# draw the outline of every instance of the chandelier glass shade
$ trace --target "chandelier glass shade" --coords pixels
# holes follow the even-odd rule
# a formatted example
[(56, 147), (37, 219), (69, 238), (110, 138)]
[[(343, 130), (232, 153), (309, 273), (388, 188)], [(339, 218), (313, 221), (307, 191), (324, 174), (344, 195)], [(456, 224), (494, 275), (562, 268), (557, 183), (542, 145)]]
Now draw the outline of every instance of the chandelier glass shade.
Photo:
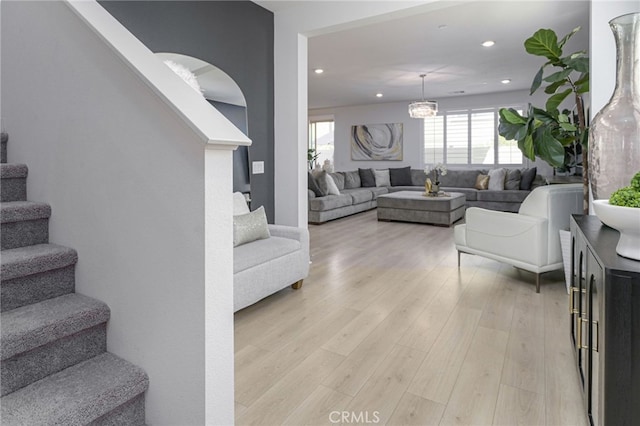
[(422, 101), (415, 101), (409, 104), (408, 111), (411, 118), (424, 118), (434, 116), (436, 115), (438, 110), (438, 106), (436, 101), (429, 101), (424, 99), (424, 78), (427, 74), (421, 74), (420, 76), (422, 79)]

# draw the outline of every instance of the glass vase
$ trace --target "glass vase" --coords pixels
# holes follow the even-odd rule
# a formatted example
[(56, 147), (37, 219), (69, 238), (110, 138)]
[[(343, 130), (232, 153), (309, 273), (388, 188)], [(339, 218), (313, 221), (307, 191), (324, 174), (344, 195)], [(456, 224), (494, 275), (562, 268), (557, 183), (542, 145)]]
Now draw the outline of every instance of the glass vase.
[(589, 180), (594, 199), (608, 199), (615, 190), (629, 185), (634, 174), (640, 170), (640, 39), (640, 13), (631, 13), (614, 18), (609, 23), (614, 34), (616, 45), (616, 82), (614, 91), (610, 100), (593, 118), (590, 129), (589, 142)]

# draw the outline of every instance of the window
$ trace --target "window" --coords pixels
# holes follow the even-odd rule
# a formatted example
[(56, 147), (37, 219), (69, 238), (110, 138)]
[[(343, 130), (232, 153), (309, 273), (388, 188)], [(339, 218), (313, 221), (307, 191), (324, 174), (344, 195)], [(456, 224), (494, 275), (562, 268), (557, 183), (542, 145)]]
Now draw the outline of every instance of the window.
[[(424, 119), (424, 164), (432, 164), (441, 162), (450, 165), (510, 165), (523, 163), (523, 157), (515, 140), (507, 140), (500, 136), (497, 130), (499, 122), (498, 108), (480, 108), (474, 109), (444, 111), (442, 114)], [(522, 108), (514, 108), (522, 114)]]
[(318, 156), (315, 162), (322, 165), (326, 159), (333, 163), (334, 151), (334, 123), (333, 119), (315, 120), (312, 119), (309, 125), (309, 149), (315, 149), (315, 151)]

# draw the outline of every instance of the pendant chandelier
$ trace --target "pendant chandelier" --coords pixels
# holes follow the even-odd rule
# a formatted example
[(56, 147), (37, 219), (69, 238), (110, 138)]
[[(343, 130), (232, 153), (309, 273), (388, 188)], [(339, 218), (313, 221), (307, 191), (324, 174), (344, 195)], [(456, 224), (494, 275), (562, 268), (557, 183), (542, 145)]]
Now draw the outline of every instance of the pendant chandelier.
[(436, 101), (431, 101), (425, 100), (424, 95), (424, 79), (427, 74), (421, 74), (420, 76), (422, 79), (422, 101), (415, 101), (409, 104), (408, 110), (411, 118), (424, 118), (434, 116), (437, 114), (438, 107)]

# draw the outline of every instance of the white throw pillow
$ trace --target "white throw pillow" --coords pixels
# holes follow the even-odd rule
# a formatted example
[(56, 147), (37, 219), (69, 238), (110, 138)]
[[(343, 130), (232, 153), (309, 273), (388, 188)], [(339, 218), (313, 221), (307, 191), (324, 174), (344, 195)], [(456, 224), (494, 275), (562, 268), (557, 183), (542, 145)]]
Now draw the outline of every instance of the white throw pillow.
[(250, 211), (245, 198), (243, 194), (239, 192), (233, 192), (233, 216), (250, 213)]
[(270, 237), (266, 215), (263, 207), (262, 206), (250, 213), (234, 216), (233, 221), (233, 241), (234, 247), (261, 239), (265, 239)]
[(380, 170), (374, 169), (373, 171), (376, 183), (376, 187), (387, 187), (391, 186), (389, 170), (387, 169)]
[(323, 175), (324, 179), (326, 179), (327, 194), (330, 195), (340, 195), (340, 192), (334, 180), (329, 173), (325, 172)]
[(489, 177), (488, 190), (504, 190), (505, 181), (506, 175), (506, 169), (502, 168), (497, 169), (491, 169), (488, 173)]

